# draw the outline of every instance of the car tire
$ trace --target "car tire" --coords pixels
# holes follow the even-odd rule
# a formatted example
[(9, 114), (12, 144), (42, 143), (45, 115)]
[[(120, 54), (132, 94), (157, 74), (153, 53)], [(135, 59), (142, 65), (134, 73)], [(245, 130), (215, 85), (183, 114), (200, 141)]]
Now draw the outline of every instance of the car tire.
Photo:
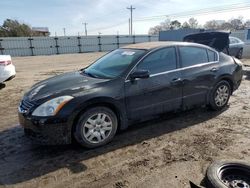
[(243, 51), (243, 49), (240, 49), (237, 54), (236, 57), (236, 58), (241, 59), (242, 59)]
[(212, 110), (216, 110), (217, 111), (223, 109), (227, 104), (229, 100), (231, 93), (231, 87), (229, 83), (227, 81), (223, 80), (215, 84), (215, 85), (212, 90), (210, 95), (209, 106)]
[(250, 163), (245, 162), (241, 161), (233, 161), (225, 160), (223, 161), (216, 161), (211, 164), (207, 169), (206, 176), (206, 187), (209, 188), (217, 188), (240, 187), (244, 188), (250, 186)]
[(93, 148), (101, 146), (106, 144), (110, 142), (113, 138), (114, 137), (117, 130), (118, 124), (117, 117), (115, 113), (110, 109), (106, 107), (100, 107), (94, 107), (89, 109), (82, 114), (79, 119), (76, 125), (73, 133), (76, 140), (79, 144), (85, 147), (89, 148)]

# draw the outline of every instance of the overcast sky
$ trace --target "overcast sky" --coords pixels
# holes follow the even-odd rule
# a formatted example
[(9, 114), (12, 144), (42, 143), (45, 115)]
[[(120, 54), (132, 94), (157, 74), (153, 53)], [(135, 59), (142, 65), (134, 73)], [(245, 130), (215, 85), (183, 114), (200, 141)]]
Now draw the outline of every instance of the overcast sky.
[[(250, 3), (250, 0), (188, 0), (109, 0), (1, 0), (0, 5), (1, 9), (0, 14), (0, 23), (2, 24), (6, 18), (16, 19), (32, 26), (41, 27), (49, 27), (52, 36), (57, 32), (57, 35), (63, 35), (63, 28), (66, 28), (66, 35), (77, 35), (78, 31), (82, 35), (84, 32), (84, 27), (83, 22), (87, 22), (88, 33), (96, 35), (99, 31), (103, 34), (125, 34), (128, 34), (128, 19), (130, 16), (130, 12), (125, 8), (131, 5), (135, 6), (134, 15), (134, 27), (133, 32), (136, 34), (147, 34), (150, 27), (154, 26), (165, 20), (163, 16), (155, 20), (137, 21), (143, 18), (161, 15), (166, 15), (215, 7), (226, 6), (234, 4)], [(200, 24), (204, 24), (208, 20), (214, 19), (219, 20), (226, 20), (240, 16), (243, 16), (245, 20), (250, 19), (250, 10), (248, 6), (248, 9), (240, 8), (242, 9), (229, 12), (217, 13), (211, 13), (204, 15), (190, 15), (186, 17), (168, 17), (171, 19), (177, 19), (182, 22), (192, 17), (196, 18)]]

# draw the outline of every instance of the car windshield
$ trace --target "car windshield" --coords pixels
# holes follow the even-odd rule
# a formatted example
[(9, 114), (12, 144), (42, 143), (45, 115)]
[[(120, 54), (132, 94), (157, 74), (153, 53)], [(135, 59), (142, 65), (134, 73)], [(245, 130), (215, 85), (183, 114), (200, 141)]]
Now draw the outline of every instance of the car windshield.
[(147, 50), (131, 49), (118, 49), (113, 51), (102, 57), (94, 63), (84, 70), (84, 73), (90, 76), (98, 78), (107, 78), (109, 79), (114, 78), (122, 74), (128, 67), (132, 62), (142, 56), (146, 51)]

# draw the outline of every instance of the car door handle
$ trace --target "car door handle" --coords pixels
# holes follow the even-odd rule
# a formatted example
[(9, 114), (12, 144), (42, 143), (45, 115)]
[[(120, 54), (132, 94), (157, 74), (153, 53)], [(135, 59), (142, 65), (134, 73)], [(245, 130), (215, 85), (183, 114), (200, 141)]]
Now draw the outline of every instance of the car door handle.
[(219, 70), (217, 68), (213, 68), (209, 71), (213, 72), (217, 72)]
[(183, 80), (180, 78), (174, 78), (173, 80), (172, 78), (171, 84), (174, 85), (179, 85), (183, 84)]

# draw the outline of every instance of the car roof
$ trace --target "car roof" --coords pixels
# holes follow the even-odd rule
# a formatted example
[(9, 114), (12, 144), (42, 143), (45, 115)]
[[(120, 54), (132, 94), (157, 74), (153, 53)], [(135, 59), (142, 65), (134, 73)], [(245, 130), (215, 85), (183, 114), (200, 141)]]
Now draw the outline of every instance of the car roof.
[(138, 49), (152, 50), (152, 49), (165, 47), (174, 46), (193, 46), (207, 48), (212, 49), (208, 46), (196, 43), (186, 42), (169, 41), (158, 41), (156, 42), (148, 42), (132, 44), (121, 47), (121, 48)]

